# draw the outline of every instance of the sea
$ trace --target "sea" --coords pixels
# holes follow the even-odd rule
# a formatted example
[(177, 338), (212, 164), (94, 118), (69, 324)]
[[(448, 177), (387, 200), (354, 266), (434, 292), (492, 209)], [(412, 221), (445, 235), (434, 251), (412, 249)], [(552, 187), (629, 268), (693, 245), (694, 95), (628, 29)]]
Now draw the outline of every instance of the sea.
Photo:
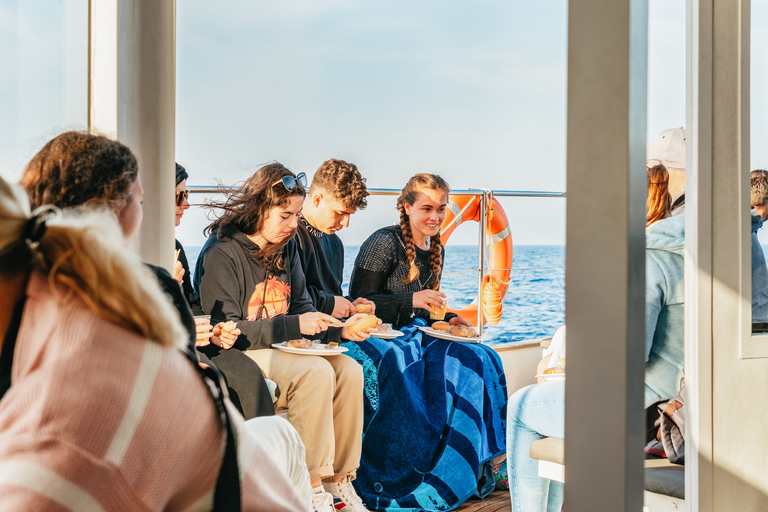
[[(536, 339), (552, 336), (557, 329), (564, 324), (565, 300), (564, 290), (565, 286), (565, 246), (516, 245), (514, 249), (511, 282), (503, 301), (503, 316), (499, 324), (484, 329), (484, 339), (486, 343), (493, 344)], [(449, 306), (453, 308), (464, 308), (477, 297), (478, 270), (478, 257), (477, 246), (461, 246), (447, 245), (441, 289), (448, 297)], [(345, 253), (343, 293), (347, 293), (350, 278), (359, 246), (345, 246)], [(184, 247), (192, 269), (202, 247)]]

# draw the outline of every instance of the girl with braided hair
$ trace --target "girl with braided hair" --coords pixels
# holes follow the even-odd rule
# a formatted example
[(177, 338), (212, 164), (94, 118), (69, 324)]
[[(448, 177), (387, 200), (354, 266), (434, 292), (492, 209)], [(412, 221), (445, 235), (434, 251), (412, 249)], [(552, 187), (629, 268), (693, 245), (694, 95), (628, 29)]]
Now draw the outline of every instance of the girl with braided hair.
[[(446, 297), (439, 289), (444, 255), (444, 248), (440, 239), (440, 229), (445, 216), (450, 188), (447, 182), (438, 175), (422, 173), (414, 175), (407, 183), (397, 201), (397, 208), (400, 214), (400, 225), (386, 227), (378, 230), (363, 244), (356, 260), (350, 285), (350, 296), (367, 298), (375, 303), (377, 315), (386, 323), (392, 323), (395, 328), (411, 323), (415, 317), (429, 320), (430, 312), (436, 312), (436, 308), (443, 305)], [(463, 318), (449, 312), (445, 318), (453, 325), (459, 324), (470, 325)]]
[[(363, 366), (365, 382), (365, 413), (362, 455), (354, 486), (367, 505), (378, 510), (451, 510), (473, 495), (483, 496), (495, 488), (491, 460), (505, 452), (506, 383), (500, 358), (495, 351), (483, 345), (435, 339), (417, 329), (432, 322), (428, 315), (444, 302), (445, 296), (440, 290), (444, 251), (440, 238), (440, 230), (445, 216), (450, 190), (446, 180), (435, 174), (417, 174), (409, 180), (398, 199), (399, 224), (379, 229), (364, 242), (356, 259), (350, 285), (350, 296), (366, 298), (376, 304), (376, 316), (403, 332), (403, 336), (389, 342), (372, 337), (359, 343), (346, 343), (347, 353)], [(445, 318), (453, 325), (466, 323), (461, 317), (448, 313)], [(381, 449), (382, 439), (393, 440), (384, 454)]]

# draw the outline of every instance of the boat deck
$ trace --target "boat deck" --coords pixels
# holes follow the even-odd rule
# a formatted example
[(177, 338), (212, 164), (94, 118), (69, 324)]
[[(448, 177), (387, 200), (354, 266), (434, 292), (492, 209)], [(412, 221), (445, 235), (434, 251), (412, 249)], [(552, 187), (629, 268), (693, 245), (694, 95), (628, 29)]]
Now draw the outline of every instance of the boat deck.
[(496, 490), (484, 499), (481, 500), (472, 498), (468, 500), (455, 511), (457, 512), (508, 512), (511, 510), (510, 495), (508, 490)]

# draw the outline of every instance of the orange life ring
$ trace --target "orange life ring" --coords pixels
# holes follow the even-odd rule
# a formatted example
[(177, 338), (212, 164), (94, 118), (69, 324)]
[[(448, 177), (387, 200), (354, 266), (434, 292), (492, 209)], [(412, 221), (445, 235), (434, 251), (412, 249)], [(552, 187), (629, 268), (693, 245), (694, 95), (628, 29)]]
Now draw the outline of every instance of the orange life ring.
[[(478, 304), (482, 304), (484, 321), (495, 324), (501, 319), (501, 304), (508, 288), (513, 260), (513, 243), (507, 216), (495, 197), (487, 208), (487, 237), (490, 269), (489, 274), (484, 276), (482, 289), (479, 297), (469, 305), (462, 309), (447, 308), (448, 310), (459, 315), (477, 327)], [(441, 240), (445, 246), (456, 227), (467, 221), (480, 222), (481, 196), (467, 195), (454, 195), (449, 198), (447, 212), (441, 230)]]

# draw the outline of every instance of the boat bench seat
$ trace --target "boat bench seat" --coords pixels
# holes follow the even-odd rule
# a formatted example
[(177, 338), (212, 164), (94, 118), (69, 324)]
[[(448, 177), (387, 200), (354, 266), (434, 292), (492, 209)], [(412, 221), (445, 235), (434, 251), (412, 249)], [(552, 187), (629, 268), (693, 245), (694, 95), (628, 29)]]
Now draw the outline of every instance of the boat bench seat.
[[(663, 502), (665, 511), (668, 504), (679, 506), (684, 504), (685, 492), (685, 466), (670, 463), (666, 458), (647, 456), (645, 463), (645, 496), (646, 508), (650, 510), (662, 509), (659, 505)], [(564, 440), (549, 437), (531, 443), (529, 454), (531, 458), (539, 461), (539, 476), (562, 482), (564, 481)]]

